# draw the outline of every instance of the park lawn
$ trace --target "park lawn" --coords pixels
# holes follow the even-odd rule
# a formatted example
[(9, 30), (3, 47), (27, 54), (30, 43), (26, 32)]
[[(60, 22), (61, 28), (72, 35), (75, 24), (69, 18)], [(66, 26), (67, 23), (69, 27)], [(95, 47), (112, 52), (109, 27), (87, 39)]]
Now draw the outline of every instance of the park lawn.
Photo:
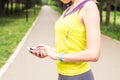
[(114, 14), (115, 13), (111, 12), (110, 20), (110, 24), (108, 26), (104, 24), (105, 22), (105, 12), (103, 12), (103, 23), (101, 23), (101, 30), (102, 34), (106, 35), (110, 37), (119, 41), (120, 41), (120, 12), (117, 12), (116, 23), (116, 27), (114, 24), (114, 20), (113, 22), (114, 18)]
[(36, 12), (37, 14), (34, 14), (34, 10), (33, 9), (29, 9), (29, 20), (27, 23), (25, 17), (25, 12), (20, 13), (16, 13), (13, 15), (12, 15), (5, 17), (1, 17), (0, 20), (0, 68), (3, 66), (10, 56), (12, 54), (19, 43), (24, 36), (25, 34), (32, 25), (32, 24), (36, 18), (37, 17), (40, 10), (40, 6), (37, 6), (36, 8)]

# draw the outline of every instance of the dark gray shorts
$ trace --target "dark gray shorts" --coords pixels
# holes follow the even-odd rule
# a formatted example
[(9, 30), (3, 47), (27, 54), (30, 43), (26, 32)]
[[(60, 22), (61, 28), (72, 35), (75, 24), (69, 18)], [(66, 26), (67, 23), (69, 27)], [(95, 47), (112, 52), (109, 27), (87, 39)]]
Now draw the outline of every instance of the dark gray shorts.
[(88, 71), (82, 74), (73, 76), (66, 76), (59, 74), (59, 76), (58, 80), (94, 80), (94, 78), (91, 70)]

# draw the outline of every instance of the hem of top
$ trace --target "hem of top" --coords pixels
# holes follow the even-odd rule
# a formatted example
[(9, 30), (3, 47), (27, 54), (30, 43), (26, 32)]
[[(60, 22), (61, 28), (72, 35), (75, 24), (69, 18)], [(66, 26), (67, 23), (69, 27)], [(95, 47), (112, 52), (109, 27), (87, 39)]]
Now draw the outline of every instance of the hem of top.
[(58, 74), (65, 76), (74, 76), (81, 75), (89, 71), (90, 70), (92, 69), (90, 67), (89, 69), (81, 73), (71, 74), (63, 74), (58, 72)]

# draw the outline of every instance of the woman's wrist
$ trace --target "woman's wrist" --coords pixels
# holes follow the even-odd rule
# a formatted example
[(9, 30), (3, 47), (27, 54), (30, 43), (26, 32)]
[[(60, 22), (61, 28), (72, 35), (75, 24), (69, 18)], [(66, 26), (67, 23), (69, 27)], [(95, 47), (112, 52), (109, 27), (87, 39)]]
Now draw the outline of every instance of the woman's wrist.
[(62, 52), (59, 56), (60, 63), (61, 62), (63, 62), (63, 58), (64, 52)]
[(56, 55), (55, 60), (59, 60), (59, 54), (56, 53)]

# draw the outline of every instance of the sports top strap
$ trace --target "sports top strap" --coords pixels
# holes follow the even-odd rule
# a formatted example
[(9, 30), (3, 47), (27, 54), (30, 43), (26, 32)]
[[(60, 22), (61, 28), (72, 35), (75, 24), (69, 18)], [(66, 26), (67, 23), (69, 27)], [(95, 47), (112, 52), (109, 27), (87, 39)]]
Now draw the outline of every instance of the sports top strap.
[(89, 2), (87, 1), (92, 1), (90, 0), (84, 0), (84, 1), (77, 5), (72, 11), (67, 14), (65, 13), (71, 8), (68, 8), (65, 12), (64, 17), (66, 17), (66, 16), (75, 12), (83, 7), (85, 3)]

